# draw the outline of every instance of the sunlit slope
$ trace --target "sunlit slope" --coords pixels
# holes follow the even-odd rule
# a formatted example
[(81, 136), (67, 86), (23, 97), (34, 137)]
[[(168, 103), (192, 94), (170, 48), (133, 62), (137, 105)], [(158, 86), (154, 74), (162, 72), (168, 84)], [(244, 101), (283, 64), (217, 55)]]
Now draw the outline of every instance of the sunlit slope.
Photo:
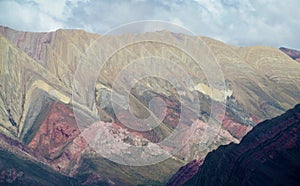
[[(247, 132), (260, 121), (274, 117), (293, 107), (300, 102), (300, 64), (291, 59), (279, 50), (271, 47), (236, 47), (205, 37), (195, 37), (172, 33), (165, 31), (150, 33), (101, 36), (78, 30), (60, 30), (48, 33), (33, 33), (16, 31), (0, 26), (0, 131), (6, 135), (21, 141), (31, 149), (35, 157), (62, 173), (74, 176), (104, 175), (108, 179), (119, 181), (129, 184), (149, 182), (150, 183), (162, 183), (183, 164), (194, 159), (202, 159), (209, 152), (221, 145), (233, 142), (238, 143)], [(112, 176), (115, 169), (107, 170), (103, 164), (120, 169), (116, 165), (93, 154), (86, 143), (81, 144), (81, 138), (78, 131), (72, 108), (78, 111), (84, 116), (93, 117), (97, 114), (101, 116), (101, 120), (107, 122), (107, 131), (119, 134), (116, 138), (127, 143), (136, 144), (141, 138), (144, 144), (156, 143), (171, 135), (176, 127), (181, 115), (181, 105), (187, 105), (187, 112), (183, 120), (184, 125), (196, 124), (198, 130), (194, 133), (188, 132), (182, 135), (191, 137), (191, 141), (175, 156), (166, 161), (159, 164), (157, 168), (168, 167), (160, 174), (149, 174), (146, 169), (134, 169), (123, 167), (117, 176)], [(130, 121), (130, 111), (139, 118), (153, 117), (155, 122), (159, 120), (149, 107), (149, 100), (156, 97), (160, 98), (166, 102), (166, 116), (157, 128), (150, 131), (142, 132), (128, 129), (120, 122), (120, 118)], [(188, 44), (190, 40), (195, 41), (203, 40), (210, 50), (210, 57), (217, 62), (224, 76), (224, 82), (226, 86), (224, 90), (210, 87), (206, 75), (215, 73), (214, 68), (204, 71), (189, 54), (189, 50), (195, 51), (200, 56), (208, 56), (205, 52)], [(124, 68), (130, 72), (139, 71), (150, 73), (154, 71), (168, 76), (172, 79), (179, 79), (178, 84), (186, 89), (178, 89), (165, 79), (157, 77), (150, 77), (142, 79), (132, 86), (125, 79), (121, 79), (118, 89), (115, 93), (116, 99), (111, 99), (113, 85)], [(213, 118), (212, 129), (212, 142), (205, 151), (200, 152), (198, 145), (210, 115), (212, 101), (221, 105), (223, 97), (227, 100), (224, 120), (219, 124), (217, 118)], [(86, 63), (88, 67), (96, 67), (100, 60), (113, 48), (118, 48), (104, 62), (103, 68), (96, 73), (84, 73), (73, 80), (80, 63)], [(150, 38), (159, 39), (163, 37), (167, 40), (184, 44), (184, 50), (162, 42), (153, 42), (149, 41), (134, 43), (136, 39)], [(143, 68), (143, 63), (153, 56), (164, 59), (157, 69)], [(85, 89), (79, 86), (74, 93), (72, 89), (75, 82), (90, 85), (89, 89)], [(119, 113), (115, 113), (112, 107), (113, 103), (124, 109)], [(191, 104), (197, 97), (199, 100), (200, 110)], [(123, 99), (128, 93), (130, 110), (125, 107), (126, 103)], [(129, 171), (131, 175), (140, 177), (134, 182), (126, 175)], [(161, 105), (157, 102), (153, 102), (152, 108), (159, 111)], [(208, 66), (210, 60), (199, 60), (202, 66)], [(85, 77), (95, 77), (95, 85)], [(92, 172), (85, 167), (92, 165), (96, 166)], [(49, 145), (47, 141), (55, 141), (57, 138), (59, 142)], [(189, 75), (191, 81), (186, 81), (184, 73)], [(72, 94), (81, 98), (72, 101)], [(76, 131), (76, 135), (70, 135), (72, 130)], [(183, 71), (177, 71), (175, 65)], [(135, 73), (127, 73), (129, 77)], [(195, 113), (200, 115), (195, 119)], [(135, 170), (141, 170), (137, 175)], [(124, 91), (129, 87), (131, 91)], [(84, 156), (80, 155), (85, 152)]]
[[(34, 121), (33, 117), (37, 116), (33, 113), (27, 113), (30, 106), (35, 108), (38, 113), (42, 103), (36, 103), (32, 105), (33, 100), (38, 99), (41, 95), (35, 91), (39, 89), (46, 93), (49, 97), (57, 99), (65, 103), (69, 103), (70, 99), (71, 91), (50, 72), (22, 51), (11, 44), (8, 40), (1, 36), (0, 35), (1, 59), (1, 101), (2, 101), (1, 108), (1, 123), (4, 130), (12, 135), (20, 137), (26, 120)], [(31, 125), (34, 123), (30, 123), (27, 125)]]
[(268, 119), (280, 114), (284, 111), (290, 108), (300, 101), (300, 65), (295, 61), (283, 53), (278, 49), (270, 47), (261, 47), (257, 46), (251, 47), (239, 47), (229, 46), (218, 41), (207, 38), (203, 38), (211, 49), (212, 49), (220, 64), (226, 80), (230, 81), (233, 95), (246, 111), (256, 116), (261, 121)]

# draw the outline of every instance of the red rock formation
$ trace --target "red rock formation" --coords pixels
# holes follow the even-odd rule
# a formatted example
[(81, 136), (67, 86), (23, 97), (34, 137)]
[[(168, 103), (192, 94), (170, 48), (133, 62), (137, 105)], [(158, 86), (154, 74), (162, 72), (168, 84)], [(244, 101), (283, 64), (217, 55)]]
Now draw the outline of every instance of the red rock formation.
[(36, 157), (46, 162), (56, 169), (63, 172), (67, 169), (71, 161), (73, 161), (79, 157), (80, 153), (87, 145), (85, 141), (82, 137), (78, 137), (79, 133), (74, 115), (71, 109), (64, 105), (58, 102), (54, 102), (51, 107), (48, 115), (42, 123), (39, 129), (36, 133), (34, 137), (27, 146), (32, 149)]
[(247, 126), (237, 122), (232, 118), (226, 115), (225, 116), (222, 123), (223, 127), (227, 130), (228, 130), (231, 135), (238, 139), (242, 139), (244, 135), (252, 129), (252, 127), (251, 126)]

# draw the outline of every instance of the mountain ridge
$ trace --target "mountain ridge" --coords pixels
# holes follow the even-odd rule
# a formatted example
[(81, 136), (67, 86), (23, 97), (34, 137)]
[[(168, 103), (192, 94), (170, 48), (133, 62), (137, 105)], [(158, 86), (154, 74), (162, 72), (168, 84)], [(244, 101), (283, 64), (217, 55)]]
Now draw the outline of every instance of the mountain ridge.
[(298, 176), (300, 172), (299, 158), (300, 150), (299, 144), (300, 116), (300, 104), (282, 115), (270, 120), (267, 120), (258, 125), (241, 140), (240, 144), (232, 144), (222, 146), (208, 154), (208, 155), (193, 178), (184, 184), (181, 185), (215, 185), (216, 183), (224, 185), (266, 185), (276, 185), (280, 184), (285, 185), (298, 185), (300, 180)]
[[(239, 143), (243, 136), (261, 121), (275, 117), (300, 102), (300, 65), (278, 49), (270, 47), (241, 47), (229, 46), (224, 43), (204, 37), (193, 37), (166, 32), (113, 36), (103, 36), (104, 43), (97, 43), (98, 35), (76, 30), (60, 30), (49, 33), (35, 33), (16, 31), (6, 28), (0, 27), (0, 46), (1, 50), (0, 87), (1, 91), (0, 108), (0, 131), (6, 135), (23, 143), (34, 152), (31, 156), (35, 157), (58, 172), (71, 176), (97, 178), (94, 182), (113, 182), (127, 185), (147, 183), (164, 184), (178, 168), (195, 159), (201, 160), (211, 151), (220, 145), (232, 142)], [(112, 93), (112, 83), (120, 72), (131, 61), (148, 56), (160, 56), (172, 59), (176, 59), (174, 63), (179, 64), (190, 74), (195, 84), (185, 83), (188, 90), (184, 96), (184, 101), (189, 102), (198, 97), (201, 104), (200, 112), (191, 107), (186, 109), (186, 117), (182, 119), (186, 126), (196, 126), (196, 133), (187, 132), (183, 134), (191, 137), (191, 141), (167, 161), (149, 167), (153, 170), (162, 170), (160, 174), (150, 174), (147, 169), (127, 167), (123, 166), (117, 177), (107, 170), (101, 163), (111, 167), (113, 172), (117, 170), (119, 166), (95, 154), (79, 131), (74, 114), (74, 109), (79, 111), (85, 117), (92, 117), (96, 112), (101, 116), (103, 129), (124, 143), (139, 146), (156, 143), (171, 135), (179, 120), (182, 113), (181, 106), (186, 103), (179, 99), (179, 94), (169, 83), (158, 78), (149, 78), (141, 81), (130, 91), (131, 110), (124, 110), (118, 113), (114, 113), (112, 107), (113, 100), (108, 99)], [(104, 66), (96, 82), (96, 86), (93, 97), (78, 89), (86, 98), (77, 102), (72, 101), (73, 86), (75, 73), (84, 55), (87, 51), (98, 57), (97, 50), (109, 46), (114, 47), (126, 42), (132, 41), (136, 38), (150, 36), (155, 38), (159, 34), (171, 40), (182, 42), (192, 39), (201, 39), (212, 51), (224, 74), (226, 89), (225, 93), (215, 88), (213, 96), (204, 74), (191, 58), (181, 51), (163, 44), (146, 42), (141, 44), (131, 45), (115, 53)], [(125, 126), (119, 119), (124, 118), (129, 121), (131, 111), (142, 118), (147, 117), (152, 111), (148, 108), (149, 101), (153, 98), (159, 98), (166, 103), (166, 116), (159, 127), (147, 132), (135, 131)], [(224, 119), (221, 124), (216, 122), (211, 126), (214, 134), (212, 142), (205, 151), (201, 151), (196, 147), (207, 126), (207, 121), (211, 112), (211, 101), (217, 102), (218, 109), (223, 109), (221, 99), (225, 95), (227, 100)], [(155, 101), (153, 106), (154, 110), (160, 111), (160, 101)], [(141, 176), (136, 180), (131, 180), (128, 174), (135, 178), (137, 170)], [(99, 167), (92, 171), (84, 168), (88, 165)], [(200, 118), (194, 118), (198, 111)], [(122, 92), (118, 92), (117, 96), (122, 97)], [(221, 116), (216, 115), (215, 122)], [(171, 69), (163, 69), (164, 73)], [(94, 98), (95, 104), (90, 103)], [(61, 140), (57, 143), (56, 138)]]

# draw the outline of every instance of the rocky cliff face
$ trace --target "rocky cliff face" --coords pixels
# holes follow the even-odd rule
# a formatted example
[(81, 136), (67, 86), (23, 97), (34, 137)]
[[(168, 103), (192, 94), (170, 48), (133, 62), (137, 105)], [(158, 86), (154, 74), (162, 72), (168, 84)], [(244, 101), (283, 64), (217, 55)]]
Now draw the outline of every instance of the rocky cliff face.
[[(277, 49), (269, 47), (238, 47), (230, 46), (215, 40), (203, 37), (194, 37), (171, 33), (165, 31), (133, 35), (109, 36), (101, 37), (102, 43), (95, 42), (101, 36), (78, 30), (59, 30), (49, 33), (33, 33), (17, 31), (0, 26), (0, 131), (5, 137), (18, 143), (7, 143), (3, 150), (15, 149), (20, 154), (27, 153), (26, 158), (31, 157), (63, 175), (79, 179), (81, 183), (94, 184), (101, 183), (129, 185), (146, 184), (160, 185), (165, 183), (179, 168), (195, 159), (184, 172), (191, 168), (195, 172), (197, 168), (192, 168), (211, 151), (222, 145), (232, 142), (239, 143), (243, 136), (261, 121), (275, 117), (300, 102), (300, 65)], [(77, 89), (73, 92), (73, 85), (79, 82), (73, 77), (86, 52), (93, 54), (95, 58), (84, 61), (92, 63), (102, 56), (108, 49), (121, 46), (124, 42), (132, 42), (138, 38), (156, 38), (162, 37), (175, 42), (186, 43), (190, 40), (196, 41), (201, 40), (211, 49), (224, 75), (226, 87), (224, 92), (216, 88), (209, 87), (205, 74), (192, 58), (176, 48), (157, 42), (135, 43), (115, 52), (113, 56), (108, 59), (96, 80), (94, 89)], [(190, 138), (187, 144), (168, 159), (158, 164), (141, 167), (135, 167), (119, 165), (104, 158), (88, 145), (93, 136), (87, 133), (102, 130), (106, 136), (120, 143), (111, 144), (110, 150), (117, 151), (127, 145), (136, 146), (149, 146), (157, 144), (172, 134), (180, 121), (186, 126), (193, 126), (194, 131), (187, 130), (181, 133), (182, 139)], [(177, 90), (166, 80), (154, 77), (142, 79), (129, 90), (130, 108), (124, 107), (124, 100), (118, 101), (111, 99), (114, 79), (133, 61), (155, 56), (171, 59), (191, 76), (192, 83), (185, 81), (180, 82), (188, 91)], [(138, 131), (126, 126), (122, 121), (127, 121), (135, 128), (142, 124), (131, 119), (131, 112), (140, 118), (161, 114), (165, 114), (164, 118), (156, 117), (155, 121), (161, 119), (158, 127), (147, 131)], [(84, 130), (79, 129), (74, 113), (74, 109), (83, 116), (88, 118), (98, 114), (102, 120), (96, 125), (87, 126)], [(212, 130), (209, 136), (211, 141), (204, 150), (199, 148), (199, 142), (208, 127)], [(169, 68), (158, 68), (163, 73), (171, 74), (180, 78), (182, 73), (174, 74), (172, 64)], [(12, 170), (12, 174), (6, 173), (12, 169), (5, 169), (3, 175), (14, 177), (25, 170)], [(201, 108), (183, 107), (188, 103), (192, 103), (198, 97)], [(176, 146), (161, 146), (166, 153), (173, 152)], [(197, 54), (205, 55), (200, 48), (187, 46), (188, 50), (196, 50)], [(225, 116), (212, 114), (212, 110), (224, 110)], [(121, 108), (118, 113), (113, 111), (113, 103)], [(71, 100), (73, 95), (80, 95), (83, 99)], [(122, 98), (124, 91), (120, 90), (115, 97)], [(124, 79), (121, 86), (129, 86)], [(220, 99), (226, 97), (226, 111), (225, 104)], [(151, 69), (139, 68), (149, 73)], [(202, 60), (203, 66), (210, 61)], [(94, 75), (85, 72), (84, 76)], [(210, 115), (212, 123), (207, 122)], [(166, 109), (162, 109), (162, 100)], [(211, 102), (216, 103), (212, 109)]]
[[(254, 127), (254, 129), (245, 136), (239, 144), (232, 144), (220, 147), (216, 150), (208, 154), (204, 162), (200, 167), (196, 175), (184, 185), (299, 185), (300, 181), (300, 171), (300, 105), (298, 105), (293, 109), (288, 111), (284, 114), (271, 120), (267, 120)], [(189, 174), (180, 175), (181, 174), (175, 174), (184, 178), (185, 176), (189, 177)]]

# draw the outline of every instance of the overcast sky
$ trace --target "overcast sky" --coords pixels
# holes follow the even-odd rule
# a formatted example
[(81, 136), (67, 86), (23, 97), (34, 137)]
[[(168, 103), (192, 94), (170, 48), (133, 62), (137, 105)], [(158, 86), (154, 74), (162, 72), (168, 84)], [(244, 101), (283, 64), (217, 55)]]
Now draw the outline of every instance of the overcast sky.
[(60, 28), (70, 28), (83, 29), (90, 32), (104, 33), (115, 27), (132, 21), (149, 20), (159, 20), (171, 22), (185, 27), (198, 35), (211, 37), (225, 42), (229, 44), (242, 46), (259, 45), (267, 45), (277, 47), (284, 46), (300, 50), (300, 0), (190, 0), (176, 0), (172, 1), (156, 0), (149, 1), (145, 0), (101, 0), (97, 1), (89, 0), (44, 0), (0, 0), (0, 24), (15, 29), (25, 31), (53, 31)]

